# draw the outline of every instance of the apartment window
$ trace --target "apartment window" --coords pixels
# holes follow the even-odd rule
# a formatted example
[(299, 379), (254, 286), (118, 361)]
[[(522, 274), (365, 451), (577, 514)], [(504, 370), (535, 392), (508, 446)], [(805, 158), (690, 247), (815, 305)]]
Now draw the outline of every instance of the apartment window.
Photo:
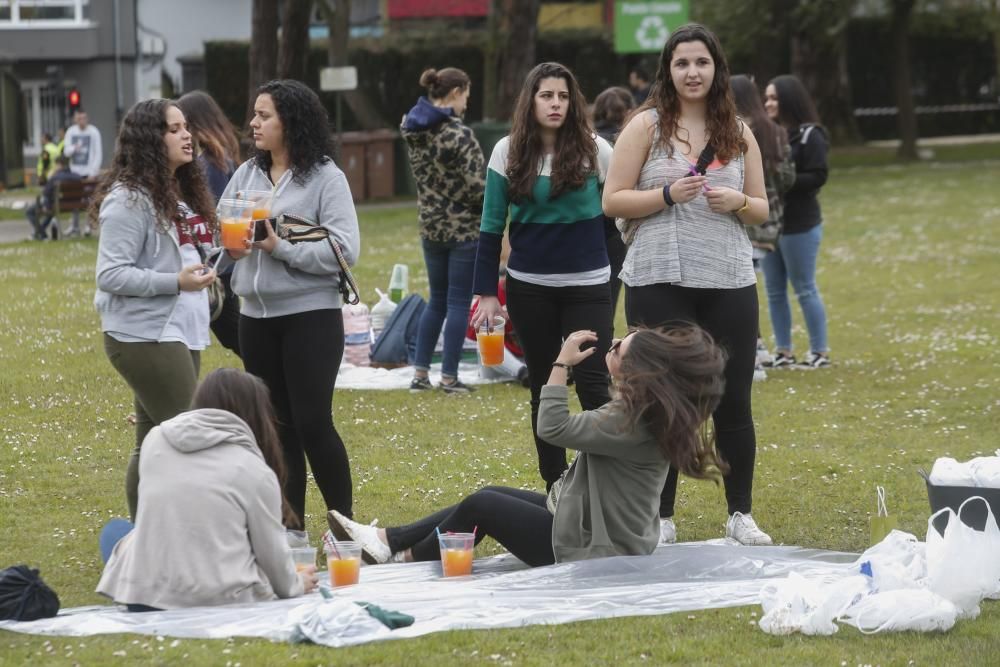
[(85, 15), (89, 0), (0, 0), (0, 28), (9, 27), (18, 27), (23, 28), (38, 27), (69, 26), (80, 25), (88, 23)]

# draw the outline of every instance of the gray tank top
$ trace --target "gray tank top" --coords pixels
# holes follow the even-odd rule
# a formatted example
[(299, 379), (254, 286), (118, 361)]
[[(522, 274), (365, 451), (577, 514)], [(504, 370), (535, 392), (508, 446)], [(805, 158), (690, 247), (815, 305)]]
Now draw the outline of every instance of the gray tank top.
[[(756, 284), (752, 261), (752, 248), (744, 226), (734, 213), (716, 213), (711, 211), (705, 198), (699, 196), (690, 202), (672, 206), (646, 217), (625, 221), (626, 232), (635, 231), (619, 276), (626, 285), (635, 287), (661, 283), (667, 283), (685, 287), (734, 289)], [(659, 143), (659, 128), (654, 125), (653, 145), (639, 175), (636, 190), (661, 189), (665, 184), (689, 175), (692, 165), (676, 148), (671, 156)], [(744, 181), (744, 159), (742, 155), (725, 164), (708, 169), (708, 187), (726, 186), (742, 192)]]

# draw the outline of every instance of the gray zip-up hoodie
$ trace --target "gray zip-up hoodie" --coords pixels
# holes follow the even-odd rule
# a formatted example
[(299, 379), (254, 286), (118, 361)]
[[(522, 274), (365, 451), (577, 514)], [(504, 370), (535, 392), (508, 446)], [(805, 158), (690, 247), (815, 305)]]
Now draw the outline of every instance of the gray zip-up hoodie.
[(159, 339), (173, 312), (179, 292), (178, 273), (183, 266), (176, 229), (172, 224), (167, 232), (161, 232), (153, 205), (146, 194), (118, 183), (101, 203), (99, 215), (101, 227), (96, 268), (96, 290), (94, 304), (101, 317), (102, 331), (111, 331), (155, 341)]
[[(342, 302), (338, 289), (340, 269), (332, 248), (325, 242), (307, 242), (294, 244), (282, 239), (271, 254), (258, 250), (237, 262), (233, 275), (232, 290), (243, 299), (241, 313), (254, 318), (269, 318), (322, 309), (341, 308)], [(360, 240), (357, 216), (345, 174), (329, 158), (316, 167), (302, 185), (295, 181), (293, 172), (289, 169), (275, 185), (251, 158), (238, 168), (223, 194), (223, 198), (235, 198), (242, 190), (272, 190), (271, 217), (287, 213), (311, 220), (327, 229), (341, 247), (348, 265), (353, 266), (360, 254)]]
[(143, 604), (163, 609), (243, 603), (302, 595), (304, 582), (296, 572), (281, 519), (281, 492), (277, 477), (265, 461), (248, 425), (237, 416), (224, 410), (204, 409), (185, 412), (153, 428), (144, 441), (140, 469), (139, 503), (136, 527), (115, 546), (96, 590), (120, 603)]

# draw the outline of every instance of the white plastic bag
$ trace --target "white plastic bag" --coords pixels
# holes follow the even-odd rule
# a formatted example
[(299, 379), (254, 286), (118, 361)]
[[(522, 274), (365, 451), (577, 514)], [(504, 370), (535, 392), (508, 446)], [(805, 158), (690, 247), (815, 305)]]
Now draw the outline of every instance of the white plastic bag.
[(968, 464), (971, 470), (974, 480), (975, 486), (989, 488), (1000, 488), (1000, 456), (992, 456), (988, 457), (978, 457), (971, 460)]
[[(982, 497), (974, 496), (964, 500), (957, 513), (946, 507), (929, 518), (926, 542), (928, 575), (926, 584), (930, 590), (955, 604), (959, 611), (960, 618), (976, 618), (979, 613), (978, 603), (985, 597), (996, 596), (1000, 587), (1000, 529), (988, 504)], [(970, 502), (981, 502), (987, 505), (987, 517), (984, 531), (977, 531), (960, 520), (963, 508)], [(948, 514), (948, 522), (942, 537), (933, 524), (933, 520), (942, 514)]]
[(926, 589), (911, 588), (895, 590), (873, 594), (862, 599), (847, 610), (840, 620), (846, 621), (865, 634), (871, 634), (890, 631), (946, 631), (954, 625), (959, 611), (953, 603)]
[(940, 457), (935, 462), (929, 476), (930, 483), (936, 486), (976, 486), (972, 470), (967, 463), (961, 463), (950, 457)]
[(882, 592), (901, 589), (923, 587), (922, 580), (927, 576), (925, 546), (914, 535), (894, 529), (884, 540), (865, 551), (857, 562), (859, 568), (867, 564), (867, 572), (871, 579), (873, 592)]
[(787, 635), (797, 631), (807, 635), (833, 635), (839, 628), (833, 621), (866, 593), (870, 585), (865, 577), (859, 575), (846, 577), (833, 583), (825, 584), (809, 580), (793, 572), (785, 579), (764, 586), (760, 594), (762, 607), (764, 612), (758, 624), (764, 632), (774, 635)]

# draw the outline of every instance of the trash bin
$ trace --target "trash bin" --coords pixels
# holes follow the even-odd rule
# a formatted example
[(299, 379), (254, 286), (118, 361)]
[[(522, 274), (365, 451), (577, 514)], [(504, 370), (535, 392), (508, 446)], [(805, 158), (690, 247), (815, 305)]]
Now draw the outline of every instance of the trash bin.
[(510, 133), (511, 124), (508, 122), (483, 121), (485, 122), (473, 123), (471, 127), (479, 142), (484, 154), (485, 161), (488, 163), (494, 147), (499, 140)]
[(337, 164), (345, 174), (355, 202), (363, 201), (366, 197), (366, 151), (367, 137), (365, 132), (346, 132), (341, 134), (337, 154)]
[(371, 131), (364, 133), (366, 139), (365, 154), (365, 168), (368, 199), (391, 198), (395, 193), (394, 143), (398, 134), (388, 129)]

